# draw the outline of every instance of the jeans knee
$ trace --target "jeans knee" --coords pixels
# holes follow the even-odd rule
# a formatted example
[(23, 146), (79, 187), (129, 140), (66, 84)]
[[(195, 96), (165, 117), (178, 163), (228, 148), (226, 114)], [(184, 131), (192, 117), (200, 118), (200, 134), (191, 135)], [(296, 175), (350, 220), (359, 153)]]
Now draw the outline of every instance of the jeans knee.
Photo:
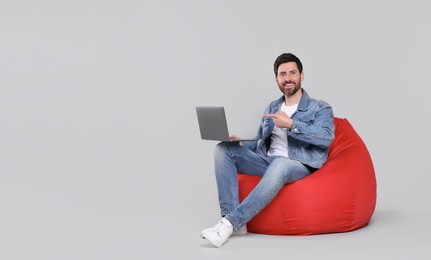
[(214, 156), (215, 158), (225, 155), (227, 152), (227, 147), (226, 143), (222, 142), (218, 143), (215, 147), (214, 152)]

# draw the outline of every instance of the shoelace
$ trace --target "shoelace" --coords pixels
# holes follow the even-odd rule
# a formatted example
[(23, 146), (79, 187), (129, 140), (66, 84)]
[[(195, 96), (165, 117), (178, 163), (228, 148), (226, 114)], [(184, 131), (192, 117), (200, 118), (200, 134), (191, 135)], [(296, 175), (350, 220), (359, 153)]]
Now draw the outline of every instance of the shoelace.
[(214, 228), (216, 231), (219, 237), (220, 235), (221, 237), (220, 232), (224, 233), (230, 229), (229, 225), (222, 220), (219, 223), (218, 222)]

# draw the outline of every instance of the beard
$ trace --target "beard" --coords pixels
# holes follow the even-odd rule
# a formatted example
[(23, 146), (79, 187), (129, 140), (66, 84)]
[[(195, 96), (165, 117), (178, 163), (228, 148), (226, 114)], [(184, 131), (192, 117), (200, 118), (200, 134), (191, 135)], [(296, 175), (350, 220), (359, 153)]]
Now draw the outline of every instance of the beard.
[(293, 81), (286, 81), (281, 84), (279, 84), (279, 88), (281, 92), (287, 96), (292, 96), (296, 94), (301, 87), (301, 82), (297, 83)]

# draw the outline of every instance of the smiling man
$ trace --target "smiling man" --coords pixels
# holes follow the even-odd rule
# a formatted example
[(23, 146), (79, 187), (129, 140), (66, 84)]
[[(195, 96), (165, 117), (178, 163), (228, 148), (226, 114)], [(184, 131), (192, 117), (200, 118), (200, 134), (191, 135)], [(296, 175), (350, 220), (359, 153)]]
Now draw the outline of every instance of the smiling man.
[[(275, 80), (283, 96), (269, 104), (265, 111), (257, 133), (256, 141), (248, 141), (240, 144), (223, 142), (216, 146), (214, 157), (215, 172), (222, 219), (213, 227), (201, 231), (201, 237), (206, 239), (216, 246), (221, 247), (233, 233), (239, 235), (247, 233), (246, 224), (272, 200), (284, 185), (301, 179), (311, 174), (322, 166), (326, 161), (328, 154), (329, 147), (334, 137), (334, 118), (331, 106), (326, 102), (311, 98), (301, 86), (304, 76), (302, 63), (296, 56), (290, 53), (284, 53), (277, 58), (274, 65)], [(239, 200), (237, 172), (262, 177), (259, 183), (247, 197), (240, 204)]]

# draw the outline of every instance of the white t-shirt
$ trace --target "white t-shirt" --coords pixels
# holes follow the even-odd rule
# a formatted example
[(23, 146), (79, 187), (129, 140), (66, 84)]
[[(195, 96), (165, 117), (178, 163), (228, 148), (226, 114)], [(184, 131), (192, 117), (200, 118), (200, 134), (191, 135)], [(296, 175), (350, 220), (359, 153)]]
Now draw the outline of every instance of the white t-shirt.
[[(289, 158), (288, 157), (288, 149), (287, 128), (279, 128), (275, 126), (272, 132), (271, 139), (271, 143), (270, 148), (267, 154), (269, 156), (281, 156)], [(290, 117), (291, 117), (297, 109), (298, 105), (298, 104), (290, 106), (286, 106), (284, 101), (279, 111), (283, 111)]]

